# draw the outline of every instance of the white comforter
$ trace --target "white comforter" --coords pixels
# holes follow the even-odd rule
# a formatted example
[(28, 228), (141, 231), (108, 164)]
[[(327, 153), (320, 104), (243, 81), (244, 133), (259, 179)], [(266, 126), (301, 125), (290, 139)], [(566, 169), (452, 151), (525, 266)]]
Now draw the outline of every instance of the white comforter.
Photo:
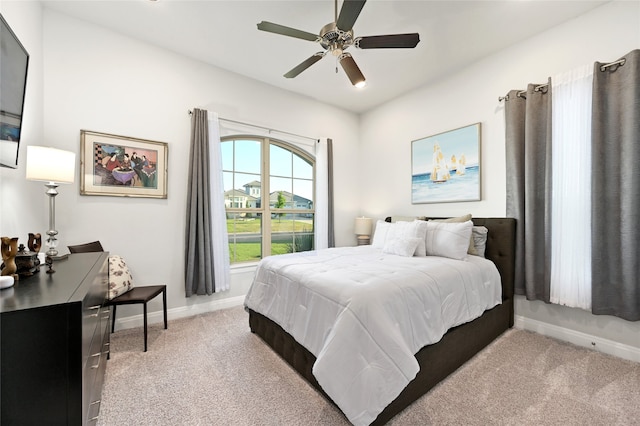
[(422, 347), (439, 341), (449, 328), (472, 320), (501, 302), (500, 276), (493, 262), (476, 256), (468, 256), (466, 261), (437, 257), (403, 257), (384, 253), (379, 249), (368, 246), (359, 246), (268, 257), (260, 262), (252, 285), (245, 299), (245, 306), (272, 319), (317, 357), (312, 371), (321, 386), (354, 425), (369, 425), (418, 373), (419, 367), (414, 355)]

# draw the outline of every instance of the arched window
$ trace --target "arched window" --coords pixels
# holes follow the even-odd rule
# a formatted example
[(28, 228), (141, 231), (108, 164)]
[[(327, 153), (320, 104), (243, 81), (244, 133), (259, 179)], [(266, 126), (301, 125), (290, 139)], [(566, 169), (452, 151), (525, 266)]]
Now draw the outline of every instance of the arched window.
[(241, 137), (234, 136), (221, 138), (222, 163), (229, 244), (230, 260), (232, 264), (236, 263), (256, 261), (268, 255), (312, 250), (314, 246), (315, 196), (315, 159), (304, 151), (286, 142), (264, 137)]

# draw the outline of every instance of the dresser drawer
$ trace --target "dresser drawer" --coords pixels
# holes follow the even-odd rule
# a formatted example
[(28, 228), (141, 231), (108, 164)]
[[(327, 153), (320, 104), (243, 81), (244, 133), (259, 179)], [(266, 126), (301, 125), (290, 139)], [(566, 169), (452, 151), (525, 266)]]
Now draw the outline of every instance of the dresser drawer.
[(105, 321), (100, 333), (102, 340), (101, 348), (102, 350), (99, 357), (99, 361), (95, 370), (95, 376), (93, 376), (93, 381), (90, 388), (87, 389), (87, 393), (91, 396), (90, 397), (87, 403), (88, 409), (86, 420), (86, 425), (92, 425), (97, 423), (101, 402), (102, 387), (110, 348), (110, 341), (109, 337), (110, 327), (109, 322)]
[(98, 316), (95, 322), (97, 325), (87, 352), (88, 354), (84, 361), (83, 370), (83, 406), (86, 412), (85, 419), (90, 419), (96, 417), (99, 406), (102, 384), (102, 378), (105, 371), (109, 349), (110, 307), (105, 306), (98, 310)]
[(87, 287), (87, 292), (82, 301), (82, 336), (83, 358), (83, 363), (86, 362), (87, 357), (93, 353), (89, 349), (96, 330), (100, 328), (101, 318), (106, 315), (108, 315), (109, 307), (104, 306), (107, 298), (108, 284), (108, 264), (106, 261), (98, 273)]

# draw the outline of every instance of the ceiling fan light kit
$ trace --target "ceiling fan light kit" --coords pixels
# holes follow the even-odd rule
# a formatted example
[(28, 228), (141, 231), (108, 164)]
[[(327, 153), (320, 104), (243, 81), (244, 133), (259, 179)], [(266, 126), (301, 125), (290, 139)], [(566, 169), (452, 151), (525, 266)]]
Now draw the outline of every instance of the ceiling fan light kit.
[(283, 77), (294, 78), (324, 57), (328, 51), (332, 56), (336, 57), (353, 85), (359, 88), (366, 84), (366, 79), (351, 55), (344, 51), (352, 46), (359, 49), (404, 48), (414, 48), (420, 41), (418, 33), (398, 34), (358, 37), (354, 38), (353, 26), (367, 0), (344, 0), (339, 16), (337, 12), (337, 0), (335, 0), (335, 20), (323, 27), (317, 35), (304, 31), (265, 21), (260, 22), (257, 26), (259, 30), (301, 39), (318, 43), (326, 50), (316, 53), (286, 73)]
[(350, 80), (352, 85), (358, 88), (363, 88), (366, 84), (366, 80), (364, 76), (352, 57), (349, 53), (344, 53), (339, 56), (339, 61), (342, 67)]

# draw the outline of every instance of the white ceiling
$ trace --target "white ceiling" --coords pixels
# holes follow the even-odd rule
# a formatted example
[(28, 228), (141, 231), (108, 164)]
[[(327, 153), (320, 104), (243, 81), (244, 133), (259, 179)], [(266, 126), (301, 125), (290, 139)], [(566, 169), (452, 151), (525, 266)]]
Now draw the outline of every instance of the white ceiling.
[(292, 0), (284, 1), (262, 0), (195, 0), (111, 0), (75, 0), (71, 1), (43, 0), (45, 7), (101, 26), (242, 75), (358, 113), (366, 111), (414, 89), (450, 74), (484, 57), (584, 13), (607, 1), (544, 1), (538, 0), (478, 1), (368, 0), (354, 26), (355, 36), (419, 32), (421, 41), (415, 49), (349, 49), (369, 83), (364, 89), (353, 88), (346, 76), (333, 57), (328, 55), (294, 79), (285, 79), (283, 74), (322, 48), (316, 43), (257, 30), (256, 23), (265, 20), (313, 33), (334, 20), (334, 0)]

